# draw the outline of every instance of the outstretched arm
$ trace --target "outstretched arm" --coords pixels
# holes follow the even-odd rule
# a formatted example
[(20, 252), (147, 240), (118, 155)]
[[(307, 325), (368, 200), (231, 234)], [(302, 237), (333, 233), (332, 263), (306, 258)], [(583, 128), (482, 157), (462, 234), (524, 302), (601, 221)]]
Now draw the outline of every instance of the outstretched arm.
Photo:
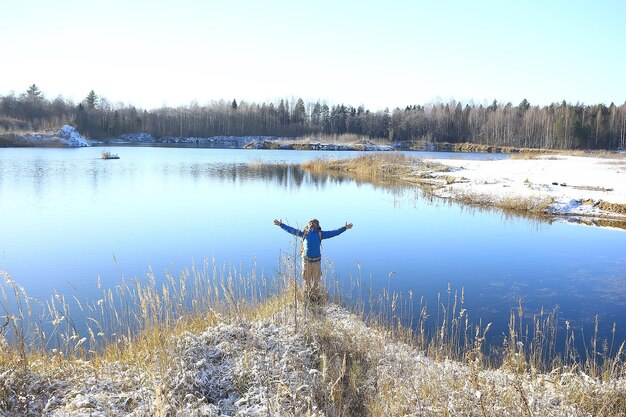
[(289, 226), (285, 224), (280, 220), (274, 219), (274, 224), (280, 227), (287, 232), (296, 236), (301, 237), (303, 236), (303, 232), (299, 230)]
[(329, 231), (323, 231), (322, 234), (322, 239), (328, 239), (336, 236), (352, 228), (354, 226), (350, 223), (346, 223), (345, 226), (342, 227), (338, 229)]

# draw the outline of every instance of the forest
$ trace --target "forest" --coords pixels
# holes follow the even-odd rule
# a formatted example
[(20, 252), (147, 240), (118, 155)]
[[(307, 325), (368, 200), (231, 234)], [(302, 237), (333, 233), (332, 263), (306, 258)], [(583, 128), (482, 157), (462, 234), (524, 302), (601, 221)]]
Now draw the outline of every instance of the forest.
[(267, 103), (218, 101), (205, 104), (192, 103), (186, 106), (143, 109), (120, 103), (115, 105), (91, 90), (79, 104), (60, 97), (48, 100), (34, 83), (23, 93), (0, 96), (0, 133), (40, 132), (57, 129), (64, 124), (73, 124), (85, 137), (105, 140), (118, 137), (124, 134), (146, 132), (157, 138), (174, 137), (250, 136), (300, 137), (306, 136), (351, 134), (403, 144), (419, 141), (442, 143), (469, 143), (498, 146), (556, 149), (622, 149), (626, 147), (626, 102), (620, 105), (555, 103), (543, 106), (533, 105), (525, 99), (518, 104), (493, 102), (489, 105), (451, 101), (422, 105), (410, 105), (400, 108), (371, 111), (361, 106), (305, 102), (301, 98)]

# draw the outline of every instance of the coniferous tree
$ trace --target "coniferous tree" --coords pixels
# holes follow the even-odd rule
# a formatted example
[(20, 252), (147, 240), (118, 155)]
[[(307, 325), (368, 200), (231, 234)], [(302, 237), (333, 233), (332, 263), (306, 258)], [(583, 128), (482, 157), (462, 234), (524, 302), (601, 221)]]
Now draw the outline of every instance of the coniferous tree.
[(318, 100), (314, 105), (312, 110), (311, 113), (311, 124), (314, 126), (319, 126), (321, 125), (322, 117), (322, 107), (319, 102)]
[(524, 98), (520, 103), (518, 107), (519, 107), (520, 110), (524, 111), (529, 109), (530, 108), (530, 104), (526, 98)]
[(94, 91), (95, 90), (91, 90), (85, 99), (85, 104), (88, 110), (95, 110), (98, 104), (98, 97)]
[(281, 99), (280, 103), (277, 110), (278, 114), (279, 124), (284, 125), (288, 123), (288, 119), (287, 108), (286, 108), (284, 100)]
[(305, 122), (306, 120), (306, 111), (304, 101), (300, 98), (299, 98), (294, 108), (292, 122), (297, 124), (301, 124)]
[(40, 90), (36, 85), (37, 84), (33, 84), (27, 89), (26, 96), (27, 100), (31, 102), (35, 102), (43, 100), (43, 96)]

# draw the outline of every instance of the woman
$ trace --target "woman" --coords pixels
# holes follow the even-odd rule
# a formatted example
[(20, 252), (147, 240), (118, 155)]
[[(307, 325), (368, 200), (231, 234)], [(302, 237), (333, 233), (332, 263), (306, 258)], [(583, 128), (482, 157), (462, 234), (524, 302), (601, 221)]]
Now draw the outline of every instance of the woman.
[(347, 223), (342, 227), (338, 229), (329, 231), (322, 231), (318, 219), (311, 219), (303, 231), (296, 229), (285, 224), (280, 220), (274, 220), (274, 224), (280, 227), (289, 233), (302, 238), (302, 245), (301, 249), (302, 261), (302, 274), (305, 284), (307, 293), (311, 301), (316, 301), (321, 294), (319, 288), (322, 273), (321, 268), (321, 243), (323, 239), (328, 239), (336, 236), (352, 228), (353, 224)]

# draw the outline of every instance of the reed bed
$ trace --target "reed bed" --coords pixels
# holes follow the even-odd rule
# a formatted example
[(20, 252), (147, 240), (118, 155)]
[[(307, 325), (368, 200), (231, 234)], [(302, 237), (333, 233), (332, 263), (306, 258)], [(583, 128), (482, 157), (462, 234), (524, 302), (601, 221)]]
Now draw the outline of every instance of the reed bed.
[[(57, 293), (44, 302), (34, 300), (4, 271), (0, 340), (0, 415), (131, 415), (135, 416), (208, 415), (310, 415), (325, 416), (470, 415), (626, 415), (626, 372), (622, 342), (598, 338), (598, 317), (592, 334), (586, 335), (559, 320), (556, 310), (530, 316), (521, 303), (511, 311), (508, 332), (498, 349), (487, 346), (490, 324), (472, 320), (466, 308), (464, 290), (449, 286), (437, 296), (436, 306), (429, 307), (422, 297), (392, 292), (389, 286), (376, 294), (358, 273), (343, 289), (327, 264), (325, 276), (328, 302), (311, 304), (301, 288), (296, 244), (293, 254), (284, 254), (275, 274), (269, 277), (246, 271), (240, 266), (220, 266), (208, 258), (174, 275), (166, 271), (163, 278), (149, 270), (144, 279), (126, 280), (123, 276), (114, 288), (103, 288), (98, 281), (102, 297), (87, 303)], [(76, 308), (86, 319), (82, 327), (71, 317)], [(577, 349), (576, 337), (586, 341), (584, 350)], [(8, 310), (9, 294), (17, 310)]]
[(305, 162), (300, 166), (305, 170), (314, 174), (328, 174), (336, 176), (346, 176), (362, 182), (367, 182), (377, 185), (420, 185), (427, 190), (440, 180), (434, 180), (434, 172), (441, 173), (448, 169), (442, 165), (435, 163), (427, 163), (416, 158), (399, 153), (391, 153), (385, 152), (365, 154), (351, 158), (334, 159), (328, 158), (318, 158)]

